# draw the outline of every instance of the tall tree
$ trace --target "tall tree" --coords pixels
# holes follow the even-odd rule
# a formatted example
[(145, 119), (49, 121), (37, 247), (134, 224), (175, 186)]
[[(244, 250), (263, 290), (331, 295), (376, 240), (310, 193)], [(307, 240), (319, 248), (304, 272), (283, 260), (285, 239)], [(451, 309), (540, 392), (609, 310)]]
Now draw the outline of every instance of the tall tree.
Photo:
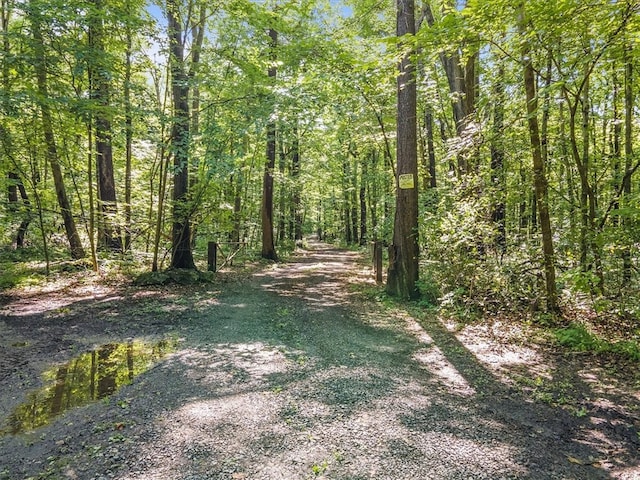
[(117, 220), (117, 201), (114, 174), (112, 140), (112, 114), (110, 86), (111, 71), (105, 45), (105, 36), (104, 19), (107, 14), (104, 0), (92, 0), (92, 5), (89, 10), (88, 21), (88, 32), (91, 55), (89, 73), (90, 95), (95, 104), (92, 117), (95, 123), (95, 150), (98, 182), (97, 195), (98, 205), (101, 218), (99, 229), (100, 235), (99, 244), (108, 249), (116, 251), (122, 249), (122, 241)]
[[(275, 249), (274, 240), (273, 192), (274, 172), (276, 157), (276, 131), (275, 114), (273, 114), (268, 122), (267, 129), (266, 160), (263, 179), (263, 187), (261, 213), (262, 225), (262, 250), (261, 254), (263, 258), (277, 261), (278, 257)], [(269, 30), (270, 64), (268, 70), (268, 76), (270, 80), (275, 81), (277, 74), (276, 57), (276, 49), (278, 42), (278, 36), (277, 31), (272, 28)]]
[[(479, 77), (477, 72), (478, 52), (474, 45), (478, 41), (473, 41), (466, 45), (449, 45), (440, 52), (440, 59), (445, 72), (449, 88), (456, 133), (460, 140), (461, 147), (468, 143), (468, 137), (474, 134), (469, 128), (472, 124), (475, 109)], [(425, 20), (430, 27), (435, 25), (436, 21), (429, 1), (424, 1), (420, 20)], [(457, 156), (457, 171), (459, 175), (467, 173), (469, 168), (465, 152), (460, 151)], [(448, 0), (444, 2), (443, 9), (450, 11), (458, 7), (456, 3)], [(463, 49), (465, 52), (464, 59), (462, 53)]]
[[(133, 149), (133, 112), (131, 96), (132, 76), (133, 39), (134, 33), (132, 22), (128, 21), (125, 27), (125, 68), (123, 92), (125, 128), (125, 203), (124, 207), (125, 217), (123, 250), (128, 252), (131, 248), (132, 228), (132, 171)], [(131, 0), (126, 0), (125, 5), (125, 12), (130, 18), (133, 14), (133, 5)]]
[(402, 51), (402, 58), (399, 65), (399, 73), (397, 77), (397, 150), (396, 207), (394, 225), (393, 242), (389, 249), (389, 264), (386, 290), (391, 295), (406, 298), (416, 298), (419, 294), (417, 283), (419, 273), (418, 264), (419, 249), (418, 244), (418, 211), (417, 166), (417, 99), (415, 67), (411, 58), (413, 37), (415, 33), (415, 9), (413, 0), (397, 0), (397, 33)]
[(302, 241), (303, 237), (302, 224), (302, 186), (300, 182), (301, 165), (300, 150), (300, 141), (298, 128), (296, 119), (293, 131), (292, 162), (291, 173), (291, 177), (293, 185), (292, 206), (293, 232), (294, 239), (297, 243)]
[[(625, 127), (624, 131), (625, 173), (623, 180), (623, 192), (625, 200), (629, 198), (632, 191), (631, 186), (632, 184), (631, 179), (633, 172), (632, 166), (633, 160), (633, 132), (634, 104), (635, 100), (634, 89), (634, 63), (631, 44), (626, 44), (624, 50), (624, 64), (625, 68), (624, 79), (624, 100), (625, 108), (624, 123)], [(623, 262), (623, 286), (627, 286), (631, 283), (632, 257), (628, 243), (623, 248), (622, 254)], [(628, 218), (623, 224), (628, 226), (630, 222)]]
[[(546, 296), (547, 307), (549, 311), (556, 313), (559, 309), (556, 282), (553, 238), (548, 203), (548, 185), (543, 158), (538, 119), (538, 101), (536, 87), (536, 78), (531, 56), (531, 50), (528, 40), (523, 40), (521, 50), (524, 72), (524, 83), (526, 98), (526, 107), (533, 162), (534, 187), (542, 237), (543, 261), (545, 274)], [(527, 39), (527, 21), (525, 7), (521, 5), (519, 14), (520, 30), (524, 38)]]
[(496, 233), (495, 238), (495, 246), (503, 255), (506, 251), (506, 232), (505, 219), (506, 209), (505, 200), (504, 143), (503, 139), (504, 131), (504, 109), (505, 97), (504, 74), (504, 67), (501, 62), (498, 68), (498, 73), (494, 87), (493, 124), (493, 129), (490, 149), (491, 161), (491, 175), (495, 198), (492, 209), (492, 219)]
[(40, 100), (40, 111), (46, 149), (46, 153), (52, 173), (57, 198), (63, 219), (64, 226), (72, 257), (78, 259), (86, 256), (78, 233), (70, 202), (67, 194), (55, 137), (48, 88), (47, 59), (45, 48), (44, 37), (42, 31), (44, 21), (40, 10), (40, 6), (36, 0), (30, 0), (27, 9), (27, 13), (31, 23), (32, 29), (34, 56), (34, 66), (37, 83), (37, 89)]
[(185, 39), (183, 35), (182, 22), (178, 0), (167, 0), (167, 10), (171, 75), (171, 86), (173, 101), (173, 111), (171, 135), (171, 142), (173, 158), (173, 212), (171, 268), (195, 269), (192, 251), (190, 219), (192, 206), (189, 201), (189, 158), (190, 138), (189, 87), (188, 77), (185, 66)]

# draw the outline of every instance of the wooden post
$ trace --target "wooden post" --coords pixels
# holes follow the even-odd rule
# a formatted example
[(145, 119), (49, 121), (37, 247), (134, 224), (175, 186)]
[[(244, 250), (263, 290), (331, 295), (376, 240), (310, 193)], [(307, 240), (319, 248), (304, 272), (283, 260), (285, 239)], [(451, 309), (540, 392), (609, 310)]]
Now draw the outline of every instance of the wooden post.
[(217, 256), (217, 243), (215, 242), (208, 242), (208, 271), (216, 272)]
[(383, 267), (383, 247), (381, 241), (376, 241), (374, 244), (374, 269), (376, 281), (378, 283), (382, 283), (383, 279), (382, 273)]

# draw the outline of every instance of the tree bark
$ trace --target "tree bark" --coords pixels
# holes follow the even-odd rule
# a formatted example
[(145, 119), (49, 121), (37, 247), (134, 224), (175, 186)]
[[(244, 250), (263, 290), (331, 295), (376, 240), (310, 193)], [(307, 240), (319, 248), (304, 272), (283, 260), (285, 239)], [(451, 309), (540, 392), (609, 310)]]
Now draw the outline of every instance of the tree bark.
[[(278, 257), (275, 249), (274, 240), (273, 209), (273, 172), (275, 167), (276, 153), (276, 126), (275, 121), (269, 121), (267, 128), (266, 160), (263, 181), (263, 190), (261, 210), (262, 228), (262, 249), (261, 256), (266, 259), (277, 261)], [(278, 41), (278, 33), (273, 29), (269, 29), (269, 41), (271, 64), (268, 71), (268, 77), (274, 82), (277, 76), (276, 57), (276, 49)]]
[[(286, 217), (287, 192), (285, 188), (285, 182), (281, 180), (281, 182), (278, 194), (278, 216), (277, 239), (279, 244), (285, 241), (287, 232), (286, 231), (287, 218)], [(285, 179), (286, 173), (286, 165), (287, 155), (284, 148), (283, 140), (281, 137), (279, 142), (278, 163), (278, 173), (280, 179)]]
[(428, 162), (425, 169), (428, 173), (428, 181), (425, 181), (425, 188), (437, 188), (436, 165), (436, 161), (434, 143), (434, 128), (433, 113), (430, 107), (427, 107), (425, 111), (426, 146)]
[(171, 143), (174, 162), (173, 182), (174, 180), (173, 200), (172, 253), (171, 268), (196, 269), (192, 254), (190, 221), (191, 207), (189, 203), (189, 154), (190, 132), (189, 101), (189, 92), (188, 77), (185, 70), (184, 49), (182, 26), (178, 11), (176, 0), (168, 0), (167, 5), (168, 28), (171, 72), (171, 85), (173, 97), (173, 114), (171, 136)]
[[(123, 95), (124, 93), (125, 137), (125, 204), (124, 206), (125, 222), (124, 243), (123, 248), (125, 252), (131, 250), (132, 226), (132, 153), (133, 131), (133, 117), (131, 99), (132, 67), (132, 52), (133, 32), (131, 27), (127, 24), (126, 33), (125, 74)], [(131, 15), (131, 2), (127, 0), (127, 13)]]
[(490, 150), (491, 158), (491, 176), (495, 198), (492, 211), (492, 220), (494, 224), (495, 232), (495, 246), (503, 255), (506, 251), (506, 239), (505, 216), (506, 212), (505, 199), (504, 149), (503, 137), (504, 131), (504, 107), (505, 97), (504, 74), (504, 67), (500, 63), (496, 82), (494, 86), (493, 128)]
[(92, 57), (89, 73), (90, 95), (95, 104), (93, 116), (95, 123), (95, 134), (96, 160), (98, 180), (97, 197), (101, 220), (99, 229), (100, 235), (99, 245), (114, 251), (122, 250), (122, 241), (117, 220), (117, 202), (114, 175), (112, 143), (112, 135), (109, 79), (111, 75), (107, 64), (104, 37), (104, 28), (103, 19), (105, 14), (103, 0), (93, 0), (93, 4), (89, 14), (89, 43), (92, 53)]
[(351, 198), (350, 193), (351, 183), (349, 179), (351, 174), (348, 154), (342, 157), (342, 185), (343, 207), (342, 211), (344, 235), (344, 240), (348, 245), (352, 244), (354, 240), (351, 219)]
[(293, 192), (292, 203), (293, 211), (294, 233), (294, 240), (297, 242), (301, 242), (303, 238), (302, 223), (302, 186), (300, 182), (301, 165), (300, 152), (300, 142), (297, 124), (294, 128), (294, 132), (292, 156), (292, 171), (291, 173), (293, 185)]
[[(418, 238), (417, 118), (417, 97), (415, 75), (415, 67), (412, 62), (411, 53), (405, 44), (401, 42), (400, 46), (404, 51), (399, 66), (399, 73), (397, 79), (397, 166), (396, 189), (396, 208), (394, 222), (393, 242), (389, 249), (389, 264), (386, 290), (390, 295), (409, 299), (419, 297), (417, 282), (419, 276), (418, 259), (419, 255)], [(397, 0), (397, 36), (415, 35), (415, 9), (413, 0)]]
[[(625, 158), (625, 172), (631, 172), (633, 155), (633, 143), (634, 95), (633, 75), (634, 69), (633, 58), (630, 43), (625, 49), (625, 74), (624, 81), (625, 117), (624, 122), (625, 128), (624, 132)], [(628, 239), (626, 244), (623, 248), (622, 254), (623, 264), (623, 285), (627, 286), (631, 283), (632, 263), (631, 252)], [(623, 178), (623, 191), (625, 199), (630, 197), (632, 191), (631, 186), (631, 173)], [(622, 223), (625, 227), (630, 223), (629, 219), (625, 219)]]
[(368, 240), (367, 219), (367, 198), (366, 194), (368, 181), (368, 158), (366, 155), (362, 155), (361, 162), (361, 170), (359, 194), (360, 210), (360, 245), (365, 246)]

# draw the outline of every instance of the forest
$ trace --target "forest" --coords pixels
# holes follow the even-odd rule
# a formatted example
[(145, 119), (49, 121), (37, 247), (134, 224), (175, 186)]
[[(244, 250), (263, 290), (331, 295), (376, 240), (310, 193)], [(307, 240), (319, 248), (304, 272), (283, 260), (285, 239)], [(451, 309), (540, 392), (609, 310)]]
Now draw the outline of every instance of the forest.
[(323, 240), (363, 248), (380, 241), (388, 253), (387, 292), (467, 316), (516, 310), (534, 312), (542, 318), (596, 316), (603, 327), (637, 339), (640, 332), (639, 217), (640, 3), (636, 0), (520, 0), (397, 0), (232, 0), (228, 1), (170, 0), (160, 4), (138, 0), (1, 0), (0, 121), (0, 243), (2, 247), (0, 288), (27, 284), (38, 271), (46, 275), (62, 261), (102, 272), (117, 264), (145, 270), (206, 269), (207, 243), (213, 241), (275, 261), (311, 233)]

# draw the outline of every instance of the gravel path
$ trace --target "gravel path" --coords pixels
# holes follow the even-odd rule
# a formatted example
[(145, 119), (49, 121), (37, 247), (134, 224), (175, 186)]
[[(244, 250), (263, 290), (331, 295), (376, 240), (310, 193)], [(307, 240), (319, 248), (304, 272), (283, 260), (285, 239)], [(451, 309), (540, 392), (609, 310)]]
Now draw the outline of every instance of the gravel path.
[(581, 414), (543, 402), (536, 402), (500, 373), (506, 362), (535, 365), (537, 352), (526, 347), (483, 350), (476, 337), (455, 335), (434, 317), (416, 321), (411, 315), (362, 299), (354, 285), (369, 276), (355, 254), (314, 243), (288, 263), (266, 268), (243, 279), (191, 290), (143, 289), (123, 294), (73, 288), (75, 298), (54, 304), (38, 298), (7, 301), (0, 311), (0, 418), (7, 418), (43, 380), (38, 380), (51, 362), (65, 362), (87, 349), (109, 342), (169, 338), (178, 343), (174, 351), (117, 392), (97, 402), (69, 410), (42, 427), (25, 433), (0, 435), (0, 479), (117, 479), (121, 480), (306, 479), (639, 479), (638, 396), (630, 392), (627, 405), (606, 405)]

